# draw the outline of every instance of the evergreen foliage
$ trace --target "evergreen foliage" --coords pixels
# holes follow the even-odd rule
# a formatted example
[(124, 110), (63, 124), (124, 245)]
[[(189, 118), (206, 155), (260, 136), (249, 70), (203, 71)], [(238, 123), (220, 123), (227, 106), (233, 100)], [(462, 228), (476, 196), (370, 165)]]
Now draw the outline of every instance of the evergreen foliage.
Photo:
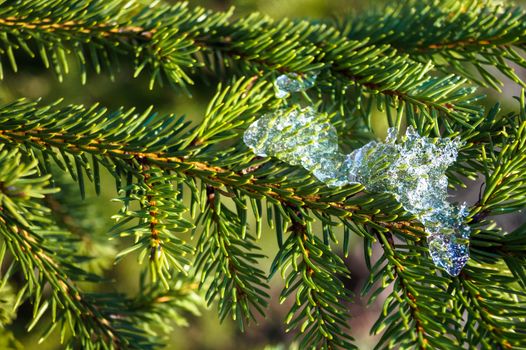
[[(132, 76), (147, 75), (151, 88), (166, 85), (181, 93), (208, 81), (220, 81), (200, 123), (191, 123), (182, 116), (155, 113), (154, 107), (141, 111), (26, 100), (3, 102), (0, 108), (0, 326), (12, 323), (21, 304), (30, 303), (34, 312), (26, 329), (43, 328), (42, 341), (55, 332), (69, 349), (159, 349), (172, 321), (184, 325), (189, 314), (198, 315), (203, 302), (217, 304), (219, 319), (234, 318), (242, 330), (267, 312), (269, 280), (281, 275), (285, 283), (279, 301), (291, 301), (284, 328), (296, 334), (300, 348), (343, 349), (356, 348), (348, 320), (352, 294), (346, 283), (352, 272), (345, 263), (352, 235), (361, 238), (370, 275), (361, 292), (371, 303), (383, 293), (389, 294), (371, 333), (379, 335), (378, 349), (404, 348), (437, 349), (526, 349), (526, 224), (507, 232), (495, 222), (495, 216), (519, 212), (526, 206), (526, 100), (524, 92), (517, 99), (514, 112), (504, 114), (498, 104), (485, 110), (481, 86), (499, 90), (503, 75), (522, 86), (526, 85), (513, 68), (526, 66), (526, 9), (485, 0), (408, 0), (375, 13), (336, 20), (275, 20), (258, 13), (238, 19), (233, 10), (221, 12), (186, 5), (113, 0), (4, 0), (0, 2), (0, 77), (22, 69), (19, 60), (29, 58), (54, 71), (60, 81), (75, 63), (81, 70), (83, 83), (94, 74), (114, 75), (124, 61), (133, 65)], [(401, 131), (411, 125), (421, 136), (458, 137), (464, 142), (457, 161), (447, 172), (451, 189), (473, 186), (472, 180), (483, 179), (479, 201), (470, 204), (470, 262), (457, 278), (436, 268), (429, 255), (423, 226), (390, 195), (368, 192), (359, 184), (329, 188), (303, 169), (268, 157), (256, 157), (242, 141), (243, 131), (260, 116), (289, 107), (276, 97), (272, 83), (279, 74), (317, 72), (315, 87), (292, 97), (292, 102), (324, 112), (336, 128), (344, 150), (352, 150), (375, 138), (372, 119), (380, 118)], [(130, 256), (143, 261), (138, 295), (92, 292), (89, 286), (108, 283), (102, 273), (114, 262)], [(81, 209), (90, 206), (88, 192), (102, 193), (101, 178), (108, 173), (117, 188), (111, 195), (123, 208), (113, 214), (114, 226), (108, 229), (82, 219)], [(278, 244), (270, 271), (261, 270), (261, 227), (265, 218), (275, 231)], [(257, 225), (248, 225), (253, 215)]]

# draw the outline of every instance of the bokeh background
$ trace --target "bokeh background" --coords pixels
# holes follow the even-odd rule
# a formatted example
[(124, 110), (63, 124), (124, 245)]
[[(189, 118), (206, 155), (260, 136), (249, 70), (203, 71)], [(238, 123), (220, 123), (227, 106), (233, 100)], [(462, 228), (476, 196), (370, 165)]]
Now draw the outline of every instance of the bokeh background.
[[(7, 77), (0, 84), (0, 98), (3, 103), (20, 97), (41, 98), (47, 103), (64, 97), (65, 103), (81, 103), (89, 105), (98, 102), (111, 109), (122, 107), (135, 107), (140, 111), (152, 105), (160, 112), (184, 115), (198, 123), (215, 89), (216, 81), (206, 86), (201, 85), (191, 90), (192, 97), (174, 89), (157, 87), (152, 91), (148, 90), (148, 82), (143, 78), (135, 79), (131, 78), (131, 68), (124, 63), (114, 82), (104, 75), (89, 74), (87, 85), (80, 85), (80, 75), (72, 64), (72, 72), (60, 84), (51, 71), (44, 69), (40, 64), (21, 56), (19, 74), (7, 73)], [(188, 326), (175, 325), (168, 337), (167, 349), (201, 349), (206, 350), (286, 348), (291, 346), (292, 336), (285, 334), (282, 322), (289, 306), (277, 303), (282, 281), (277, 277), (272, 282), (272, 301), (266, 317), (259, 320), (259, 324), (251, 326), (242, 335), (233, 323), (228, 320), (219, 325), (214, 305), (209, 309), (203, 308), (201, 317), (188, 316)], [(112, 224), (111, 217), (120, 207), (110, 200), (116, 196), (113, 182), (108, 178), (103, 181), (104, 193), (99, 197), (89, 192), (85, 205), (71, 208), (74, 216), (96, 238), (86, 244), (86, 251), (99, 258), (91, 263), (113, 281), (105, 286), (109, 290), (133, 295), (137, 292), (140, 267), (133, 257), (114, 265), (111, 257), (120, 249), (118, 243), (106, 241), (105, 233)], [(209, 8), (224, 9), (236, 6), (236, 16), (243, 16), (256, 10), (275, 18), (289, 17), (294, 18), (321, 18), (358, 15), (364, 10), (374, 8), (381, 9), (383, 1), (371, 0), (258, 0), (212, 1), (190, 1), (191, 6), (201, 5)], [(359, 291), (368, 274), (364, 262), (361, 241), (357, 240), (351, 244), (352, 250), (347, 261), (353, 277), (347, 284), (355, 291), (355, 300), (349, 307), (351, 329), (360, 349), (370, 349), (375, 342), (375, 338), (369, 335), (369, 329), (381, 310), (382, 296), (373, 304), (367, 306), (367, 298), (360, 298)], [(28, 349), (50, 350), (62, 348), (57, 337), (52, 337), (42, 344), (37, 344), (41, 329), (37, 328), (28, 334), (24, 328), (31, 316), (31, 305), (23, 305), (19, 311), (17, 318), (9, 327), (19, 342), (18, 346)], [(262, 262), (264, 271), (268, 269), (277, 248), (275, 234), (267, 228), (262, 235), (262, 245), (265, 253), (269, 258)], [(512, 97), (520, 91), (514, 84), (508, 83), (499, 97), (507, 109), (513, 108)], [(458, 200), (475, 201), (480, 186), (474, 182), (470, 189), (451, 194)], [(520, 215), (498, 218), (505, 228), (511, 229), (524, 220)], [(382, 134), (385, 128), (383, 116), (378, 116), (377, 133)], [(0, 341), (0, 349), (4, 349), (5, 339)], [(498, 98), (492, 92), (487, 91), (491, 98)]]

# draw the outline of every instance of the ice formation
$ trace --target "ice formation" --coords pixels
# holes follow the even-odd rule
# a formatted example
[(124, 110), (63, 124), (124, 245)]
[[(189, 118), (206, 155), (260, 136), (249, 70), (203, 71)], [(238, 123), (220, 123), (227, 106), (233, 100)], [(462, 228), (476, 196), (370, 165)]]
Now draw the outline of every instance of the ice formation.
[(294, 109), (281, 113), (267, 114), (256, 121), (245, 131), (244, 141), (258, 156), (273, 156), (292, 165), (300, 165), (310, 171), (321, 181), (333, 186), (341, 186), (348, 183), (347, 174), (343, 172), (343, 164), (347, 158), (338, 150), (338, 138), (335, 128), (326, 120), (321, 120), (318, 114), (312, 109), (308, 108), (302, 110)]
[(405, 210), (415, 215), (425, 227), (430, 254), (436, 266), (443, 268), (452, 276), (458, 275), (469, 258), (469, 242), (470, 228), (463, 222), (468, 213), (466, 206), (456, 207), (447, 201), (447, 191), (448, 181), (445, 173), (447, 169), (456, 159), (461, 140), (455, 139), (433, 139), (421, 136), (410, 127), (398, 143), (395, 129), (391, 129), (385, 142), (373, 141), (347, 155), (339, 151), (337, 132), (328, 120), (311, 108), (290, 108), (265, 115), (249, 126), (244, 135), (244, 142), (259, 156), (273, 156), (292, 165), (299, 165), (312, 172), (315, 177), (330, 186), (340, 186), (351, 183), (361, 183), (370, 191), (391, 193), (403, 206)]
[(291, 73), (280, 75), (275, 81), (276, 97), (280, 98), (284, 98), (288, 97), (291, 92), (297, 92), (306, 90), (314, 86), (315, 81), (317, 77), (317, 73), (311, 72), (301, 75), (295, 73)]

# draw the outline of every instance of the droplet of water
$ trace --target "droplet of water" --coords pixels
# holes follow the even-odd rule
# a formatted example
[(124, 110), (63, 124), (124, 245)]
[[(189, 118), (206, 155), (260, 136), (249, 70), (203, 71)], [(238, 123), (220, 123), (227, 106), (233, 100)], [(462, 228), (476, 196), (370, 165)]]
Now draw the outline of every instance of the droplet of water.
[(309, 72), (304, 74), (300, 75), (296, 73), (291, 73), (285, 74), (278, 76), (274, 83), (276, 91), (276, 98), (284, 98), (288, 97), (290, 93), (295, 92), (304, 91), (314, 86), (318, 74), (313, 72)]

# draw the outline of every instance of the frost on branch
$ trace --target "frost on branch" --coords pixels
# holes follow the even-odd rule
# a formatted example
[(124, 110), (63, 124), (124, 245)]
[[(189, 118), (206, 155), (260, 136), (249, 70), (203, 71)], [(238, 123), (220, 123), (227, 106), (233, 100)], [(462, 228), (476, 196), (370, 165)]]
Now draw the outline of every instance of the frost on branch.
[(469, 240), (470, 228), (463, 222), (468, 213), (465, 206), (457, 207), (447, 202), (447, 193), (448, 181), (445, 173), (448, 167), (456, 160), (461, 141), (457, 139), (433, 139), (421, 136), (412, 127), (408, 128), (405, 136), (397, 143), (396, 130), (391, 128), (385, 142), (373, 141), (347, 155), (339, 152), (337, 132), (327, 119), (309, 107), (302, 109), (281, 110), (264, 116), (249, 126), (244, 135), (244, 141), (258, 156), (271, 156), (293, 165), (301, 165), (321, 181), (330, 186), (341, 186), (351, 183), (361, 183), (370, 191), (391, 193), (404, 206), (405, 210), (415, 215), (426, 229), (430, 254), (435, 264), (454, 276), (458, 275), (469, 258)]

